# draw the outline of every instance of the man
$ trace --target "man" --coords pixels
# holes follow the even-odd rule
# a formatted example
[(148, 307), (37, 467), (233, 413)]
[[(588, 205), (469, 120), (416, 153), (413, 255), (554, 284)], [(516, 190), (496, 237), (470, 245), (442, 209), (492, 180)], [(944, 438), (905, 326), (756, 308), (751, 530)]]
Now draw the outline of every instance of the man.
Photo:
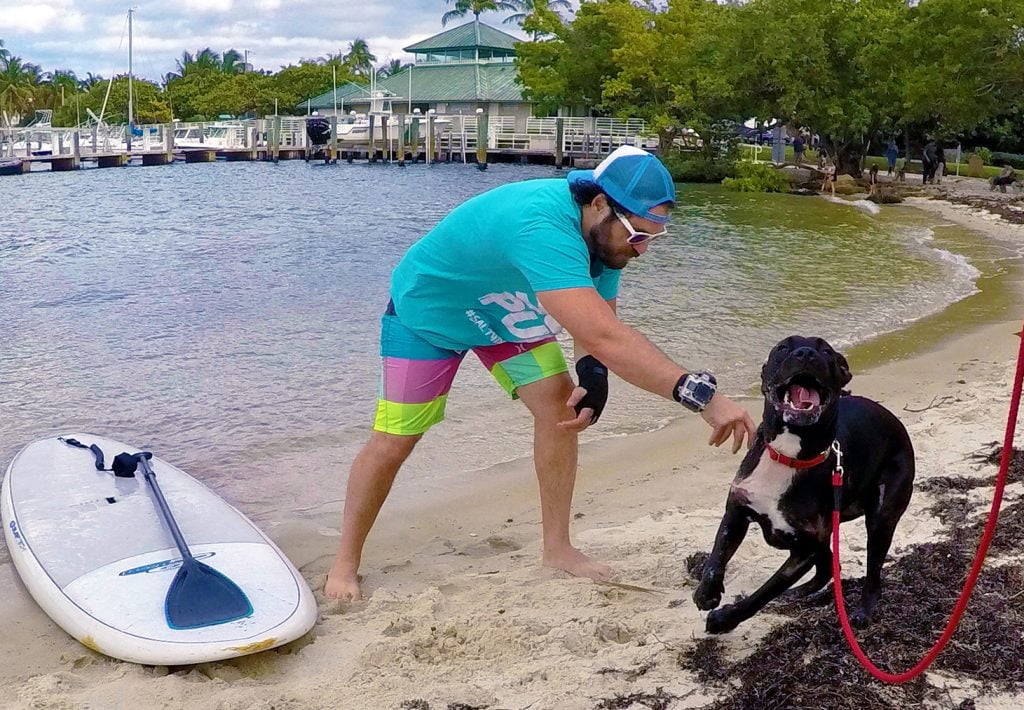
[(997, 186), (1002, 192), (1006, 193), (1006, 186), (1014, 184), (1017, 180), (1017, 175), (1012, 165), (1006, 164), (1002, 170), (999, 176), (990, 177), (990, 190), (995, 190)]
[(793, 143), (795, 162), (797, 166), (802, 166), (804, 158), (805, 147), (806, 146), (802, 131), (794, 138)]
[(934, 177), (937, 169), (937, 159), (936, 155), (937, 147), (934, 139), (929, 138), (923, 150), (922, 167), (922, 184), (927, 184), (934, 181)]
[[(520, 398), (534, 416), (534, 459), (540, 489), (544, 564), (577, 576), (606, 579), (611, 570), (572, 546), (569, 533), (570, 510), (577, 465), (577, 434), (599, 418), (607, 400), (608, 368), (632, 384), (696, 410), (713, 429), (709, 443), (718, 446), (733, 437), (733, 451), (754, 440), (755, 424), (744, 409), (717, 392), (714, 378), (706, 373), (687, 373), (640, 334), (617, 319), (615, 307), (621, 269), (663, 234), (676, 198), (672, 179), (657, 157), (631, 146), (615, 150), (594, 171), (573, 171), (567, 180), (531, 180), (502, 186), (466, 201), (411, 247), (393, 272), (389, 304), (381, 322), (382, 385), (373, 434), (352, 464), (347, 488), (340, 546), (324, 589), (329, 598), (361, 599), (357, 576), (363, 545), (399, 469), (427, 429), (442, 420), (448, 391), (465, 351), (472, 349), (512, 398)], [(574, 337), (579, 385), (574, 386), (555, 336), (563, 327)]]

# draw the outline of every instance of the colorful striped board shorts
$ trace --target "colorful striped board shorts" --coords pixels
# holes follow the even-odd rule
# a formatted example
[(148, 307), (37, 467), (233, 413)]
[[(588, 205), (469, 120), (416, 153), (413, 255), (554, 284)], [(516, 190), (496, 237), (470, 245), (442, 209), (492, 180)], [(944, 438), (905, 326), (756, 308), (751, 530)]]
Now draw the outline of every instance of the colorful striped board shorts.
[[(457, 371), (467, 351), (454, 351), (436, 347), (402, 324), (391, 307), (382, 318), (381, 345), (382, 369), (380, 391), (374, 426), (375, 431), (401, 435), (419, 435), (443, 420), (448, 394)], [(516, 388), (568, 371), (561, 348), (553, 337), (528, 343), (505, 343), (471, 348), (485, 367), (512, 398), (516, 398)]]

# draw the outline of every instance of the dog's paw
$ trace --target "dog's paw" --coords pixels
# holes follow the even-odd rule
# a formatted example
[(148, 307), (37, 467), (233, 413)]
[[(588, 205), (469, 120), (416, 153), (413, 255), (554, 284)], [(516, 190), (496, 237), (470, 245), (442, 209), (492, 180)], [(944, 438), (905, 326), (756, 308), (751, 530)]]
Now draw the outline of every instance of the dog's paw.
[(708, 634), (717, 634), (726, 633), (733, 630), (738, 626), (739, 622), (735, 620), (729, 612), (729, 606), (721, 609), (716, 609), (709, 614), (706, 620), (705, 629)]
[(698, 609), (705, 611), (714, 609), (719, 606), (724, 590), (724, 585), (718, 581), (718, 583), (705, 579), (702, 580), (693, 594), (693, 600)]
[(850, 625), (857, 629), (864, 629), (871, 625), (872, 619), (870, 615), (862, 609), (858, 609), (849, 616)]

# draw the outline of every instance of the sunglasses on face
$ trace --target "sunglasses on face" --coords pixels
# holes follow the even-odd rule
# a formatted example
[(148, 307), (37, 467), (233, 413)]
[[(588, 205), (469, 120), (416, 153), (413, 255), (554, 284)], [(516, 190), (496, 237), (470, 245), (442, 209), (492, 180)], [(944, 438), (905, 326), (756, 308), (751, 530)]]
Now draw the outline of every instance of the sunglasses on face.
[(634, 245), (642, 244), (659, 237), (663, 236), (667, 234), (667, 229), (663, 228), (660, 232), (654, 233), (643, 232), (635, 229), (625, 216), (615, 211), (615, 215), (628, 231), (629, 235), (627, 239), (627, 243)]

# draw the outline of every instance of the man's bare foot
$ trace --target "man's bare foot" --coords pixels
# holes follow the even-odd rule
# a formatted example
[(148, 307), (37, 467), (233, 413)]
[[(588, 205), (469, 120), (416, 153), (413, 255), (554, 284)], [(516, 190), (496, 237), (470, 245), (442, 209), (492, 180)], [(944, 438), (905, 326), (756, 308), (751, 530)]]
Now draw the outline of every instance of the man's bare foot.
[(612, 576), (612, 569), (607, 566), (592, 559), (571, 545), (556, 551), (545, 551), (542, 562), (545, 566), (561, 570), (578, 577), (585, 577), (597, 581), (606, 581)]
[(349, 572), (344, 570), (332, 568), (327, 577), (324, 589), (325, 597), (356, 602), (363, 599), (359, 585), (359, 577), (356, 571)]

